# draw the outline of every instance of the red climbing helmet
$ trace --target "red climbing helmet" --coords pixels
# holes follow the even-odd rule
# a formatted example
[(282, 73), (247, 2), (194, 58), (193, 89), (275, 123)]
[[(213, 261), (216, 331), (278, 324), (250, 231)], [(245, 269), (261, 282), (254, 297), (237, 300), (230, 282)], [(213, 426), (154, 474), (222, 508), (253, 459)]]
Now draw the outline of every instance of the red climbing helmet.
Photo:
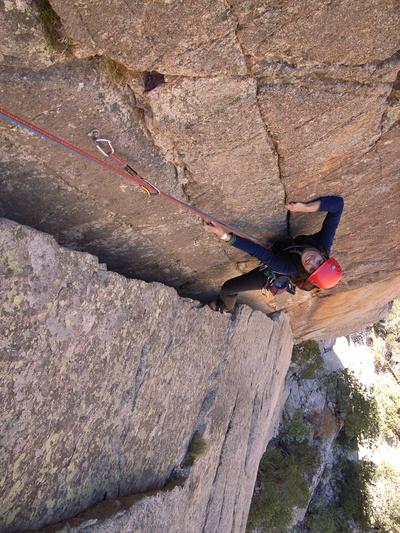
[(342, 276), (342, 270), (338, 262), (332, 257), (327, 260), (309, 276), (309, 280), (320, 288), (323, 289), (327, 289), (331, 288), (337, 284), (340, 280)]

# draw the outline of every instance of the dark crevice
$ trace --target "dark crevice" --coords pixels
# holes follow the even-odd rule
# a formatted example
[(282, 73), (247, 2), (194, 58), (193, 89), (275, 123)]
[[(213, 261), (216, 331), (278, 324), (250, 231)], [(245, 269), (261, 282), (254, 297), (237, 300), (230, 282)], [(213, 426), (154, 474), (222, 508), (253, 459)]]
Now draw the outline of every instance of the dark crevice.
[(110, 496), (106, 493), (100, 497), (100, 501), (80, 513), (74, 517), (62, 522), (50, 525), (41, 530), (42, 533), (54, 533), (68, 530), (69, 531), (82, 525), (86, 522), (91, 520), (98, 522), (100, 516), (104, 522), (109, 519), (115, 518), (119, 520), (125, 512), (129, 510), (134, 504), (145, 498), (157, 496), (157, 494), (169, 492), (178, 486), (182, 488), (185, 480), (180, 479), (166, 484), (162, 489), (156, 490), (152, 490), (141, 493), (134, 493), (130, 495), (122, 496), (115, 499), (106, 499)]
[(164, 75), (160, 73), (155, 71), (150, 71), (152, 72), (145, 72), (144, 75), (144, 92), (147, 93), (153, 90), (160, 85), (165, 84), (165, 80)]
[(117, 85), (126, 87), (131, 80), (135, 73), (126, 67), (122, 64), (108, 57), (96, 56), (97, 60), (104, 61), (108, 69), (111, 80)]
[(395, 81), (393, 85), (393, 91), (400, 92), (400, 70), (399, 73), (398, 73)]

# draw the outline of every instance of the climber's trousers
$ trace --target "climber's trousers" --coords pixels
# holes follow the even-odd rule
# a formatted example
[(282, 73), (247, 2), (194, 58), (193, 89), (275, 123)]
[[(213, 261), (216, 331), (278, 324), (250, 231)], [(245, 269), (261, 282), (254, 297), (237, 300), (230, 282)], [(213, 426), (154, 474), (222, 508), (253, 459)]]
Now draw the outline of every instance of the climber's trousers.
[(222, 303), (227, 311), (232, 311), (237, 301), (238, 293), (253, 290), (261, 289), (265, 286), (267, 279), (263, 271), (260, 271), (258, 267), (245, 274), (226, 281), (221, 288), (218, 298)]

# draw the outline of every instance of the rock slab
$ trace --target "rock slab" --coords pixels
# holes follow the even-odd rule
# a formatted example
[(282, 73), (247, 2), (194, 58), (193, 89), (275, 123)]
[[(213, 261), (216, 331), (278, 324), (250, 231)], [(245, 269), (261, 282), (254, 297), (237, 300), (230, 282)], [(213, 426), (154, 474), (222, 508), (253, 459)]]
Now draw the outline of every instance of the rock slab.
[[(179, 297), (175, 290), (161, 284), (129, 279), (105, 269), (93, 255), (61, 248), (51, 236), (2, 218), (0, 224), (0, 319), (1, 338), (0, 405), (0, 484), (1, 490), (0, 529), (6, 533), (41, 528), (71, 518), (94, 504), (98, 505), (71, 524), (57, 526), (52, 530), (95, 531), (244, 531), (259, 460), (274, 431), (284, 379), (289, 363), (293, 338), (286, 314), (273, 319), (242, 305), (234, 316), (220, 315), (192, 300)], [(207, 448), (174, 490), (160, 492), (182, 461), (195, 430), (202, 432)], [(140, 498), (125, 498), (152, 490), (157, 492)]]

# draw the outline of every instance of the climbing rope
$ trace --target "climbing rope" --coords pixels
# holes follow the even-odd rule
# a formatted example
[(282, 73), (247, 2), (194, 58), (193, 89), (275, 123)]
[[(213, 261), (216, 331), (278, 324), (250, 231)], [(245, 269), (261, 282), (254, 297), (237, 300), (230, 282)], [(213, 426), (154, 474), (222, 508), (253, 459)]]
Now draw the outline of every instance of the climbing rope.
[[(161, 191), (154, 185), (147, 180), (138, 175), (134, 169), (117, 156), (116, 156), (110, 140), (99, 137), (98, 130), (92, 130), (88, 135), (89, 139), (93, 142), (103, 155), (111, 159), (124, 168), (122, 170), (115, 167), (61, 139), (1, 108), (0, 112), (3, 118), (9, 119), (13, 123), (15, 123), (75, 153), (115, 172), (136, 183), (150, 196), (154, 196), (158, 195), (201, 217), (208, 222), (215, 222), (227, 230), (258, 244), (265, 247), (266, 243), (260, 239), (251, 235), (192, 206), (168, 194)], [(105, 151), (100, 145), (107, 146)]]

